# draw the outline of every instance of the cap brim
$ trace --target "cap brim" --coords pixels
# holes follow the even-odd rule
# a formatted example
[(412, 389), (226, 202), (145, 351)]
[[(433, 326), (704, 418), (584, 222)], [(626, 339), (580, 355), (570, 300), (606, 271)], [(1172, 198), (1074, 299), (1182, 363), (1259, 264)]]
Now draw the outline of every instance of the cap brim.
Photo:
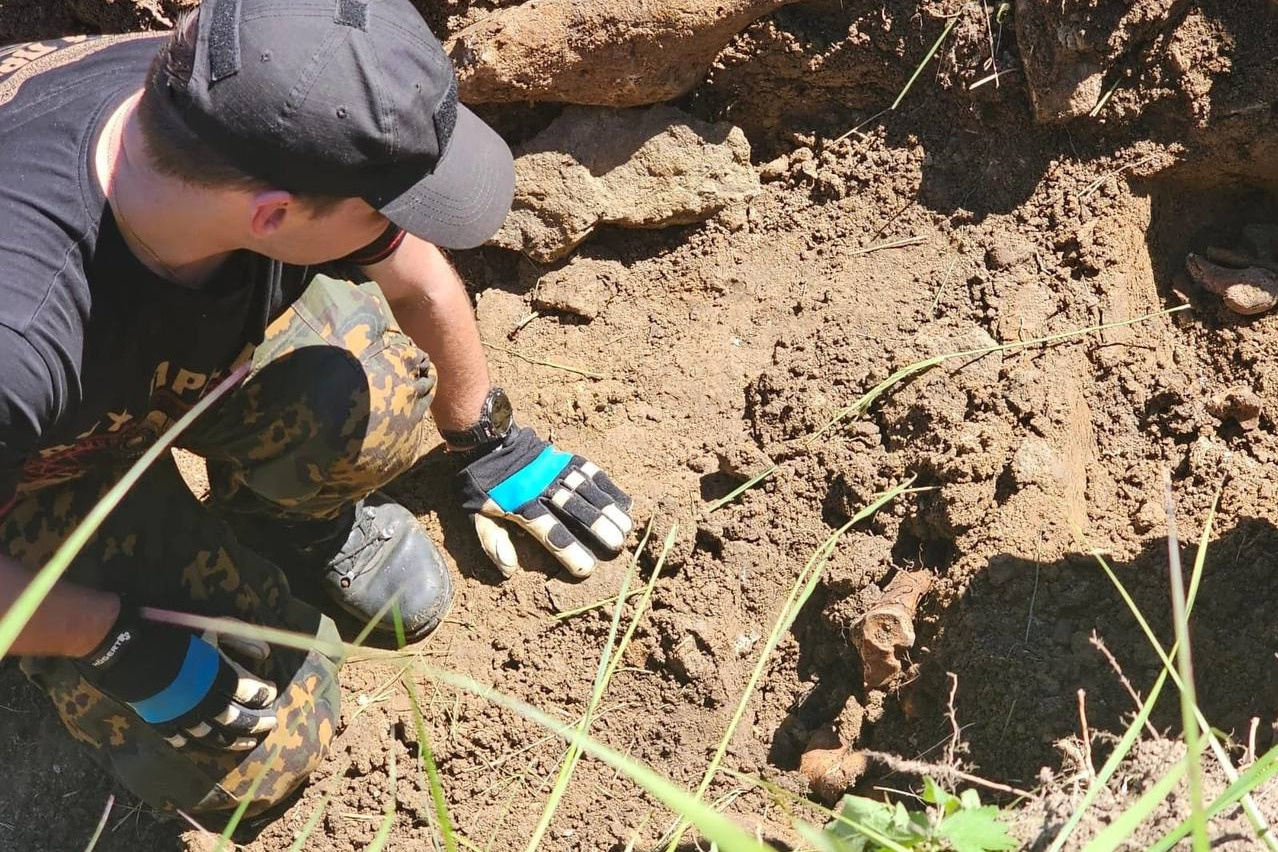
[(454, 129), (444, 154), (433, 172), (394, 198), (365, 198), (395, 224), (412, 234), (443, 248), (467, 249), (482, 245), (499, 230), (510, 209), (514, 188), (514, 167), (512, 153), (499, 135), (469, 110), (459, 104)]

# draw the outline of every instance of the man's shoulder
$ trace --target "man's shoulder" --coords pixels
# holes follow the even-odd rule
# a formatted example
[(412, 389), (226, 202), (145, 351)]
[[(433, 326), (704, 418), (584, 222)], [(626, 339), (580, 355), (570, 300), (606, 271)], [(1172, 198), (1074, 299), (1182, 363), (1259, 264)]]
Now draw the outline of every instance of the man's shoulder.
[(63, 311), (84, 292), (84, 250), (97, 232), (106, 208), (104, 199), (94, 185), (89, 166), (95, 129), (110, 106), (143, 84), (148, 63), (158, 49), (160, 35), (144, 34), (125, 36), (74, 36), (0, 47), (0, 151), (0, 219), (6, 226), (0, 233), (0, 323), (27, 333), (47, 307)]
[(108, 109), (142, 87), (148, 66), (160, 43), (154, 33), (128, 36), (71, 37), (0, 47), (0, 151), (0, 218), (9, 219), (11, 211), (20, 207), (52, 214), (55, 219), (62, 215), (60, 193), (74, 185), (78, 202), (92, 152), (93, 131), (100, 126)]
[[(144, 72), (155, 54), (163, 34), (134, 33), (122, 35), (92, 36), (77, 35), (31, 42), (0, 46), (0, 109), (16, 108), (57, 95), (74, 96), (85, 92), (64, 92), (64, 81), (101, 77), (105, 85), (112, 85), (111, 76), (132, 70)], [(118, 75), (113, 84), (119, 85)]]

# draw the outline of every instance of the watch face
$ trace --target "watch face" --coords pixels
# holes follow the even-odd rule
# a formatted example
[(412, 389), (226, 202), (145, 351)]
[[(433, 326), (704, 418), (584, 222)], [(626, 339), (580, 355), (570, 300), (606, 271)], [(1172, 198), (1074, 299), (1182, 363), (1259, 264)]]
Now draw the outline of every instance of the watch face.
[(509, 429), (513, 416), (513, 409), (509, 398), (503, 390), (499, 388), (494, 390), (490, 399), (491, 406), (489, 415), (490, 429), (495, 435), (504, 435)]

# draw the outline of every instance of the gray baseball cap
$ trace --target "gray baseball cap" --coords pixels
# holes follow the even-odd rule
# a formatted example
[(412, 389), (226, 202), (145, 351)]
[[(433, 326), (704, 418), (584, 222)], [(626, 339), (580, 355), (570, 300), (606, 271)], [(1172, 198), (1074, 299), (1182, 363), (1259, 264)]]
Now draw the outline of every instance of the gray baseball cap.
[(409, 0), (205, 0), (200, 8), (194, 67), (156, 74), (158, 94), (194, 133), (247, 174), (296, 193), (361, 197), (404, 230), (445, 248), (470, 248), (483, 243), (498, 230), (510, 208), (515, 171), (509, 148), (495, 132), (458, 101), (456, 75), (447, 54)]

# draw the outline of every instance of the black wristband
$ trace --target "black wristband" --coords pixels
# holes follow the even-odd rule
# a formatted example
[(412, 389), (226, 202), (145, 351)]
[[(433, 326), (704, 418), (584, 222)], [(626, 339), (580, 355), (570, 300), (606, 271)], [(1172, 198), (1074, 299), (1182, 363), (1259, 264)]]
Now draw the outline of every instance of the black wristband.
[(111, 669), (119, 659), (126, 655), (127, 650), (141, 638), (140, 617), (134, 608), (121, 597), (119, 612), (115, 621), (97, 647), (78, 661), (96, 671), (103, 671)]
[(362, 248), (340, 259), (343, 262), (350, 263), (361, 266), (373, 265), (384, 260), (394, 253), (405, 238), (406, 232), (391, 222), (380, 236)]
[(127, 703), (139, 701), (155, 695), (169, 685), (182, 668), (192, 636), (190, 632), (145, 620), (134, 606), (122, 597), (120, 614), (108, 634), (94, 651), (76, 661), (85, 677), (105, 692)]

